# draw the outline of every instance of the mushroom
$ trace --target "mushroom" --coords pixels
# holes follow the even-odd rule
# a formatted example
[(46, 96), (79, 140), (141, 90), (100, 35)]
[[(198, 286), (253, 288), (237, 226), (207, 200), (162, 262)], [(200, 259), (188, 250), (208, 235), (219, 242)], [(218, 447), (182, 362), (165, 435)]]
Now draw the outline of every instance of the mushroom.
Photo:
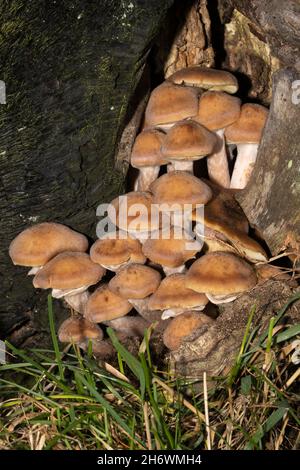
[(193, 88), (185, 88), (166, 81), (153, 90), (145, 111), (145, 128), (151, 127), (155, 127), (165, 131), (172, 127), (177, 122), (188, 117), (196, 115), (198, 108), (198, 100), (199, 92)]
[(109, 321), (103, 322), (108, 326), (112, 328), (117, 332), (119, 332), (129, 337), (135, 337), (133, 336), (143, 337), (146, 330), (150, 325), (151, 323), (143, 318), (139, 316), (127, 316), (125, 317), (117, 318)]
[(268, 114), (268, 110), (263, 106), (256, 104), (246, 103), (241, 108), (241, 113), (239, 119), (234, 123), (226, 128), (225, 133), (225, 139), (228, 144), (237, 144), (237, 156), (231, 180), (230, 187), (236, 189), (242, 189), (246, 187), (252, 173), (256, 160), (258, 148), (266, 121)]
[(226, 188), (230, 188), (230, 176), (227, 155), (225, 145), (224, 133), (226, 128), (238, 119), (240, 114), (241, 102), (239, 98), (231, 96), (223, 92), (212, 91), (208, 91), (201, 96), (199, 103), (198, 117), (193, 118), (212, 132), (213, 130), (219, 137), (221, 144), (218, 150), (207, 158), (208, 173), (211, 181), (217, 184), (221, 187)]
[(249, 230), (249, 223), (243, 211), (235, 199), (231, 191), (222, 191), (224, 190), (218, 192), (218, 194), (206, 204), (204, 213), (195, 211), (193, 213), (193, 220), (203, 224), (216, 231), (222, 232), (224, 227), (233, 227), (239, 231), (247, 234)]
[[(116, 294), (128, 300), (135, 308), (139, 313), (140, 304), (146, 302), (145, 299), (155, 292), (161, 281), (161, 276), (159, 272), (147, 266), (135, 264), (132, 264), (119, 270), (109, 283), (110, 290)], [(142, 300), (145, 302), (140, 302)]]
[(37, 272), (33, 280), (34, 287), (44, 289), (52, 288), (52, 297), (57, 298), (64, 298), (68, 304), (71, 296), (71, 305), (76, 311), (79, 307), (73, 303), (75, 302), (74, 296), (77, 295), (77, 302), (82, 310), (82, 299), (87, 300), (86, 292), (89, 286), (96, 284), (105, 275), (105, 269), (99, 265), (92, 262), (88, 254), (75, 252), (64, 252), (54, 257)]
[(146, 262), (146, 258), (143, 254), (142, 250), (142, 246), (139, 240), (131, 238), (126, 232), (119, 232), (112, 234), (114, 235), (109, 234), (103, 239), (98, 240), (91, 246), (90, 255), (92, 261), (111, 271), (117, 271), (121, 267), (133, 263), (143, 264)]
[(185, 284), (187, 288), (194, 290), (198, 292), (204, 293), (211, 302), (216, 304), (230, 302), (236, 299), (239, 294), (252, 288), (257, 284), (257, 278), (255, 272), (252, 266), (234, 254), (225, 252), (212, 252), (204, 255), (194, 262), (187, 273), (185, 278), (186, 280)]
[(213, 323), (212, 319), (206, 315), (198, 312), (192, 311), (187, 311), (172, 319), (165, 330), (163, 336), (163, 341), (166, 347), (171, 350), (175, 350), (179, 349), (183, 342), (198, 329), (206, 325)]
[(157, 129), (147, 129), (139, 134), (136, 139), (132, 150), (131, 159), (131, 163), (132, 167), (139, 169), (139, 174), (136, 183), (135, 189), (138, 191), (147, 191), (150, 185), (158, 176), (160, 170), (160, 166), (167, 163), (164, 159), (161, 152), (161, 147), (165, 138), (165, 134)]
[(106, 321), (115, 319), (127, 315), (132, 309), (132, 305), (125, 299), (114, 292), (109, 288), (108, 284), (103, 284), (93, 292), (90, 296), (86, 305), (84, 313), (85, 318), (91, 321), (96, 323), (100, 323)]
[(183, 120), (174, 125), (168, 132), (162, 146), (162, 156), (171, 163), (171, 169), (168, 165), (168, 171), (179, 170), (189, 172), (193, 174), (193, 162), (213, 153), (214, 150), (218, 143), (216, 135), (208, 130), (200, 124), (193, 120)]
[(218, 196), (206, 205), (204, 213), (194, 211), (193, 218), (197, 223), (194, 230), (198, 237), (204, 240), (210, 251), (228, 251), (233, 252), (246, 258), (253, 263), (267, 261), (267, 256), (263, 248), (254, 240), (250, 238), (247, 234), (249, 226), (248, 222), (244, 214), (232, 195), (228, 192), (220, 192)]
[(174, 274), (163, 279), (160, 285), (154, 294), (153, 293), (149, 300), (148, 307), (152, 310), (163, 310), (162, 318), (163, 320), (180, 315), (187, 310), (193, 310), (202, 311), (208, 302), (207, 298), (204, 294), (193, 291), (185, 286), (185, 274)]
[(224, 91), (231, 94), (236, 93), (238, 89), (238, 83), (236, 77), (229, 72), (222, 70), (218, 70), (201, 66), (192, 66), (190, 67), (184, 68), (177, 71), (167, 78), (168, 80), (176, 84), (188, 86), (192, 86), (215, 91)]
[(78, 345), (82, 349), (87, 350), (88, 342), (91, 341), (93, 349), (100, 342), (102, 342), (103, 336), (103, 332), (99, 326), (87, 320), (82, 317), (77, 316), (73, 316), (64, 321), (61, 325), (58, 332), (58, 336), (60, 341), (64, 343), (73, 343)]
[(143, 254), (153, 262), (162, 266), (166, 275), (184, 272), (186, 268), (184, 263), (188, 260), (194, 258), (196, 253), (201, 249), (201, 245), (195, 240), (191, 241), (191, 238), (184, 231), (182, 227), (166, 227), (164, 230), (160, 230), (143, 244)]
[(212, 191), (204, 182), (189, 173), (181, 171), (176, 171), (162, 175), (154, 182), (153, 182), (150, 188), (153, 194), (153, 202), (157, 204), (161, 213), (167, 215), (174, 225), (181, 226), (185, 223), (190, 223), (191, 213), (198, 205), (206, 204), (212, 197)]
[(51, 223), (45, 222), (33, 226), (26, 229), (16, 236), (9, 246), (9, 254), (14, 265), (26, 266), (32, 268), (28, 274), (33, 275), (44, 265), (51, 259), (58, 254), (66, 251), (79, 252), (85, 252), (88, 248), (88, 239), (83, 235), (73, 230), (68, 227), (58, 223)]
[(137, 192), (134, 191), (118, 197), (111, 202), (108, 215), (114, 224), (122, 230), (129, 233), (133, 237), (137, 239), (142, 243), (148, 238), (151, 231), (157, 230), (160, 224), (159, 217), (159, 213), (154, 203), (152, 195), (150, 192)]

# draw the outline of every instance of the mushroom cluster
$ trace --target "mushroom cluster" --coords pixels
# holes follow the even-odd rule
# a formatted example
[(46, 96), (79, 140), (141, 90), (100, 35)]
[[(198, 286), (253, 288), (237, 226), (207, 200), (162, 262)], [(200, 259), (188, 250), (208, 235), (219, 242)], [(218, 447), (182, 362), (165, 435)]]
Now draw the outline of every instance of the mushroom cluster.
[[(114, 352), (99, 324), (112, 327), (120, 338), (143, 335), (146, 328), (155, 320), (159, 321), (165, 345), (170, 349), (177, 349), (188, 335), (214, 321), (207, 313), (209, 303), (218, 304), (232, 301), (257, 284), (256, 263), (267, 263), (267, 256), (260, 244), (250, 237), (248, 221), (234, 198), (234, 189), (244, 187), (249, 179), (255, 160), (258, 146), (268, 112), (263, 106), (251, 104), (241, 105), (240, 99), (232, 95), (238, 91), (237, 79), (229, 72), (195, 66), (178, 71), (152, 92), (145, 113), (142, 132), (137, 136), (132, 150), (131, 165), (139, 170), (134, 190), (113, 200), (110, 205), (114, 218), (115, 232), (101, 235), (87, 254), (88, 242), (86, 237), (58, 223), (42, 223), (25, 230), (12, 241), (9, 251), (13, 264), (31, 267), (34, 288), (51, 289), (53, 297), (63, 298), (77, 314), (63, 322), (59, 330), (59, 339), (64, 342), (74, 342), (84, 349), (91, 340), (94, 353), (103, 358), (108, 357)], [(193, 175), (193, 162), (207, 157), (208, 182)], [(176, 229), (183, 223), (181, 217), (186, 208), (195, 240)], [(231, 179), (228, 162), (228, 146), (237, 146), (237, 157)], [(196, 209), (199, 205), (205, 208), (202, 212)]]

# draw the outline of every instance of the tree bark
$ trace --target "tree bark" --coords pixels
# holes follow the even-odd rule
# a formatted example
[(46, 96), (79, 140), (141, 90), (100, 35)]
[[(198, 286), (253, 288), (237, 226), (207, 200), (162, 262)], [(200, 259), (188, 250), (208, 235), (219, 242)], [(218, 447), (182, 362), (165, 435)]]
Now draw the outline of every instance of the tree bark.
[(251, 178), (246, 188), (236, 196), (252, 226), (257, 228), (267, 243), (274, 256), (285, 250), (293, 252), (300, 257), (300, 149), (299, 145), (300, 125), (300, 89), (298, 85), (298, 96), (293, 85), (300, 76), (295, 70), (284, 69), (273, 75), (273, 98), (267, 122), (259, 149), (257, 161)]
[(126, 123), (130, 118), (128, 106), (140, 79), (151, 44), (173, 0), (119, 0), (83, 1), (10, 0), (0, 2), (0, 33), (1, 80), (5, 81), (7, 90), (7, 105), (0, 105), (0, 206), (1, 214), (0, 277), (1, 281), (0, 330), (1, 338), (11, 332), (20, 341), (47, 330), (47, 321), (45, 296), (34, 290), (24, 268), (13, 267), (8, 255), (9, 242), (21, 231), (32, 224), (48, 220), (64, 223), (90, 236), (95, 238), (96, 208), (101, 202), (108, 202), (123, 190), (127, 164), (119, 160), (116, 166), (114, 159), (118, 142)]
[[(256, 286), (252, 291), (243, 295), (233, 302), (221, 305), (219, 317), (212, 323), (205, 325), (188, 338), (179, 349), (171, 354), (171, 359), (178, 374), (186, 377), (202, 379), (204, 371), (210, 376), (227, 375), (233, 365), (240, 349), (251, 310), (255, 308), (251, 329), (257, 328), (256, 340), (263, 331), (267, 328), (270, 318), (278, 313), (293, 296), (299, 294), (300, 290), (285, 282), (271, 280)], [(300, 323), (300, 303), (298, 299), (287, 308), (281, 322), (291, 324)]]

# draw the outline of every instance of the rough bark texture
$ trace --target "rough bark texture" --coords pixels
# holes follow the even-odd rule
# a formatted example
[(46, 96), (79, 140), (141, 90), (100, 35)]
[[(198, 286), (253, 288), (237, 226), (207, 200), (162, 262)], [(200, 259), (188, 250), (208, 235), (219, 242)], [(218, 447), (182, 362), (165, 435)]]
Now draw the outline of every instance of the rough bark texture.
[[(280, 311), (291, 297), (300, 292), (299, 288), (295, 290), (286, 282), (272, 280), (259, 285), (250, 292), (245, 294), (232, 303), (224, 304), (220, 307), (221, 314), (213, 324), (205, 325), (188, 338), (178, 351), (172, 353), (171, 358), (174, 362), (175, 370), (181, 375), (200, 379), (205, 371), (211, 376), (226, 374), (232, 366), (240, 348), (251, 309), (255, 306), (255, 312), (251, 328), (258, 328), (258, 334), (266, 328), (271, 317)], [(298, 300), (288, 308), (282, 320), (283, 323), (300, 323), (300, 301)]]
[(96, 222), (95, 211), (98, 204), (110, 200), (123, 190), (125, 173), (120, 163), (115, 167), (114, 156), (119, 139), (128, 118), (128, 104), (140, 78), (151, 43), (173, 1), (147, 0), (55, 1), (38, 0), (30, 2), (23, 0), (9, 0), (0, 3), (0, 35), (1, 79), (7, 84), (7, 105), (0, 105), (0, 207), (1, 213), (0, 278), (1, 282), (0, 337), (13, 331), (16, 339), (25, 339), (46, 328), (47, 321), (45, 296), (34, 291), (25, 269), (12, 266), (7, 253), (8, 245), (17, 233), (34, 223), (50, 220), (64, 223), (93, 237)]
[(267, 243), (274, 256), (284, 250), (293, 251), (300, 256), (300, 150), (299, 142), (300, 128), (300, 100), (293, 88), (293, 84), (299, 76), (296, 71), (285, 69), (274, 74), (273, 85), (273, 98), (268, 119), (261, 144), (259, 148), (258, 157), (251, 179), (246, 188), (237, 197), (251, 224), (258, 229)]

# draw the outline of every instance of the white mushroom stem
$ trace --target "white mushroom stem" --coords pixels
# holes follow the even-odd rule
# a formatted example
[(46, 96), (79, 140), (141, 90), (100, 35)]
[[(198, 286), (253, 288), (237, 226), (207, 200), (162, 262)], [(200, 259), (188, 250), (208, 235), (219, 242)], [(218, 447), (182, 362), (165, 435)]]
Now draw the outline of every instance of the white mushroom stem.
[(90, 294), (86, 289), (86, 291), (73, 295), (68, 295), (64, 297), (65, 302), (75, 311), (83, 315), (85, 310), (85, 307), (89, 298)]
[(227, 154), (225, 144), (224, 133), (225, 129), (221, 129), (216, 131), (217, 136), (218, 135), (220, 143), (219, 144), (219, 150), (215, 153), (207, 157), (207, 163), (209, 178), (212, 182), (218, 185), (223, 188), (230, 188), (230, 176), (228, 164)]
[(34, 275), (44, 266), (36, 266), (38, 267), (33, 267), (29, 270), (27, 274), (29, 276)]
[(130, 317), (126, 316), (103, 322), (106, 325), (111, 327), (115, 330), (125, 334), (127, 336), (144, 336), (145, 330), (149, 327), (149, 323), (143, 318), (139, 316)]
[(207, 293), (205, 293), (206, 296), (209, 300), (211, 302), (214, 304), (219, 305), (219, 304), (228, 303), (234, 301), (237, 297), (237, 295), (215, 295)]
[(250, 178), (256, 161), (258, 146), (258, 144), (248, 143), (250, 144), (237, 144), (237, 156), (230, 184), (230, 188), (235, 189), (241, 189), (245, 188)]
[(85, 307), (88, 300), (90, 294), (87, 290), (89, 286), (84, 286), (74, 289), (52, 289), (52, 298), (62, 299), (63, 298), (68, 305), (77, 312), (83, 315)]
[(149, 296), (143, 299), (128, 299), (128, 301), (141, 316), (142, 317), (150, 323), (161, 320), (162, 311), (156, 310), (150, 310), (148, 306), (149, 300), (151, 296)]
[(149, 188), (152, 182), (156, 180), (159, 174), (160, 168), (160, 166), (148, 166), (146, 167), (140, 167), (139, 169), (139, 173), (134, 189), (136, 191), (147, 191)]
[(170, 160), (170, 162), (167, 167), (167, 172), (170, 173), (176, 171), (184, 171), (193, 174), (193, 161), (183, 160)]
[(128, 230), (129, 235), (136, 239), (142, 244), (144, 244), (147, 239), (150, 238), (150, 233), (152, 232), (146, 231), (132, 230)]
[(163, 270), (166, 275), (167, 276), (178, 273), (182, 273), (186, 272), (186, 266), (184, 264), (177, 267), (172, 267), (162, 266), (163, 268)]
[(186, 307), (184, 308), (180, 307), (176, 307), (164, 310), (162, 315), (161, 319), (164, 320), (175, 317), (183, 313), (188, 310), (199, 311), (200, 311), (204, 310), (205, 306), (206, 305), (198, 305), (200, 306)]

